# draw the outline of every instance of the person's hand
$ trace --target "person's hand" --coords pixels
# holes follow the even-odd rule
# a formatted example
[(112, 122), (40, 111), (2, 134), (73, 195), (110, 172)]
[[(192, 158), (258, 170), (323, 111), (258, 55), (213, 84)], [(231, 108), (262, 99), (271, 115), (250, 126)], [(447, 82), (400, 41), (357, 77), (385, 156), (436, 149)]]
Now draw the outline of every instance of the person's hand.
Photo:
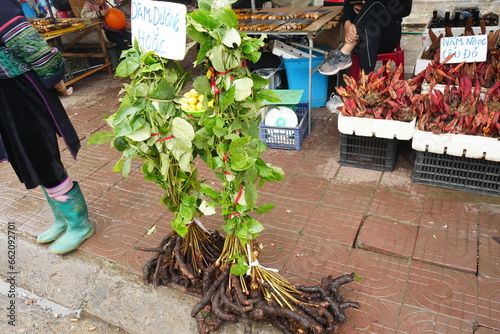
[(360, 4), (356, 4), (358, 5), (353, 6), (353, 9), (356, 14), (360, 14), (359, 13), (361, 10), (363, 6), (366, 1), (362, 1), (362, 3)]
[(344, 40), (346, 43), (353, 44), (357, 43), (357, 41), (359, 37), (357, 33), (357, 29), (355, 24), (351, 23), (350, 21), (346, 21), (344, 25)]
[(54, 89), (55, 89), (58, 95), (63, 96), (71, 96), (73, 93), (73, 88), (71, 87), (66, 87), (63, 81), (60, 81), (60, 82), (54, 85)]
[(102, 9), (104, 10), (100, 10), (101, 15), (104, 17), (108, 15), (109, 14), (109, 10), (107, 9)]
[(67, 88), (64, 92), (62, 96), (71, 96), (73, 93), (73, 87), (68, 87), (70, 88)]

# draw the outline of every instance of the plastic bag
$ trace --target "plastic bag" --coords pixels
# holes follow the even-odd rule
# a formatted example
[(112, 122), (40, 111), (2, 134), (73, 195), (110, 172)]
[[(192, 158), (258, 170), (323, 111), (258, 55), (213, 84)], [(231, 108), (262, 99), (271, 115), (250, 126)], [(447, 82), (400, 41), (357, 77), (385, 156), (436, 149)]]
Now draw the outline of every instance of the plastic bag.
[(330, 98), (326, 103), (326, 108), (332, 113), (339, 114), (340, 112), (340, 110), (338, 108), (343, 106), (344, 104), (340, 96), (339, 96), (333, 92), (332, 92), (330, 96)]

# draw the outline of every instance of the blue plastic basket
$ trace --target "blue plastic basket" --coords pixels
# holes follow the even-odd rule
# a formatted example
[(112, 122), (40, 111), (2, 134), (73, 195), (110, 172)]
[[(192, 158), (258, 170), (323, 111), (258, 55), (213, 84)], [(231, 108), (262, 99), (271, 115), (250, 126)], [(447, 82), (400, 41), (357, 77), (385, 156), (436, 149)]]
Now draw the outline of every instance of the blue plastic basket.
[[(285, 67), (288, 84), (288, 89), (299, 90), (299, 89), (304, 90), (300, 103), (308, 103), (309, 99), (309, 79), (309, 58), (282, 58)], [(322, 74), (317, 71), (312, 74), (312, 96), (311, 107), (315, 108), (325, 106), (328, 95), (328, 76)], [(312, 69), (316, 68), (324, 59), (322, 56), (312, 57)]]
[(294, 107), (298, 120), (298, 127), (286, 127), (268, 126), (261, 122), (259, 132), (261, 141), (270, 148), (293, 150), (300, 150), (302, 141), (308, 133), (308, 104), (298, 104)]

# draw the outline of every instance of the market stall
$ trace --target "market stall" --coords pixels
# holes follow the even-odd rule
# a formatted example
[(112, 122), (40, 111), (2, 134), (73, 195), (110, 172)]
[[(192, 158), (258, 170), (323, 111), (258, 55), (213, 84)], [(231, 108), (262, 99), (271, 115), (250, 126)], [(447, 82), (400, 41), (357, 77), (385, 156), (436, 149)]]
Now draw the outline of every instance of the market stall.
[[(423, 48), (434, 48), (432, 57), (422, 64), (422, 59), (417, 59), (416, 75), (407, 81), (399, 78), (400, 69), (388, 66), (356, 80), (346, 76), (347, 87), (337, 89), (344, 102), (338, 124), (342, 136), (340, 164), (357, 167), (380, 170), (391, 170), (395, 168), (398, 141), (411, 139), (411, 146), (416, 152), (412, 181), (416, 183), (488, 194), (500, 195), (500, 75), (500, 28), (496, 19), (493, 24), (487, 24), (483, 16), (477, 14), (477, 28), (471, 17), (460, 27), (446, 26), (437, 38), (432, 28), (427, 27), (423, 35)], [(490, 19), (498, 14), (488, 13), (484, 17)]]
[[(302, 45), (306, 49), (308, 62), (307, 72), (308, 78), (305, 88), (304, 96), (307, 96), (308, 109), (307, 122), (308, 123), (307, 134), (310, 130), (311, 122), (311, 111), (313, 96), (313, 64), (314, 38), (324, 32), (326, 28), (332, 24), (332, 21), (339, 20), (342, 8), (340, 7), (307, 7), (303, 8), (266, 8), (256, 11), (240, 11), (238, 14), (238, 28), (240, 32), (257, 35), (265, 34), (271, 37), (300, 36), (308, 39), (308, 45)], [(299, 89), (297, 86), (292, 89)], [(300, 80), (303, 84), (304, 80)]]
[[(69, 85), (90, 75), (100, 70), (107, 69), (108, 73), (111, 73), (111, 64), (107, 51), (109, 44), (105, 39), (102, 31), (100, 22), (86, 19), (81, 19), (74, 18), (70, 19), (65, 19), (51, 20), (45, 19), (29, 20), (39, 32), (43, 38), (60, 50), (63, 57), (68, 61), (72, 59), (77, 59), (98, 58), (102, 59), (101, 64), (91, 66), (87, 64), (77, 70), (67, 66), (66, 69), (68, 73), (65, 79), (66, 84)], [(97, 52), (83, 52), (74, 48), (83, 40), (91, 36), (98, 43), (92, 43), (99, 48)]]

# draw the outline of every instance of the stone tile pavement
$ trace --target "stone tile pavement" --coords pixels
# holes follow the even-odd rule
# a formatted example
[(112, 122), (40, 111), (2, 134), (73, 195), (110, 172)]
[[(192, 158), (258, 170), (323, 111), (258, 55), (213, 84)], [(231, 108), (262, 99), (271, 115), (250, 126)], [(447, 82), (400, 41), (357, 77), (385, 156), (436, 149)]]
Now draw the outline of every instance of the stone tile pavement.
[[(411, 146), (406, 142), (401, 142), (395, 171), (385, 172), (343, 166), (339, 165), (340, 135), (337, 129), (337, 116), (323, 108), (313, 109), (311, 134), (306, 137), (301, 151), (269, 150), (264, 154), (264, 159), (285, 169), (286, 177), (283, 182), (265, 185), (260, 194), (260, 201), (275, 203), (275, 210), (258, 218), (267, 229), (258, 238), (265, 246), (260, 261), (264, 266), (276, 268), (293, 283), (314, 284), (327, 274), (336, 276), (351, 272), (357, 273), (362, 279), (345, 287), (343, 292), (346, 298), (360, 303), (360, 310), (348, 310), (349, 322), (342, 326), (339, 333), (389, 333), (393, 334), (452, 333), (500, 334), (500, 245), (491, 238), (500, 236), (500, 197), (449, 190), (412, 183), (411, 178), (413, 164)], [(169, 222), (173, 215), (157, 202), (163, 193), (153, 184), (143, 182), (138, 161), (128, 180), (111, 171), (120, 154), (106, 146), (86, 146), (86, 140), (90, 134), (107, 126), (101, 115), (113, 113), (119, 106), (117, 95), (124, 81), (101, 72), (74, 84), (75, 94), (63, 102), (82, 140), (82, 150), (75, 162), (63, 148), (62, 155), (70, 176), (81, 185), (89, 206), (90, 218), (96, 227), (96, 234), (82, 245), (79, 251), (114, 263), (125, 270), (125, 275), (141, 276), (143, 266), (152, 254), (134, 250), (134, 246), (155, 247), (169, 231)], [(51, 224), (51, 211), (39, 189), (26, 192), (7, 163), (0, 165), (0, 222), (15, 221), (20, 231), (32, 238)], [(406, 75), (411, 77), (411, 65), (416, 56), (419, 35), (404, 35), (402, 44), (406, 52)], [(205, 223), (209, 228), (220, 230), (220, 219), (210, 218)], [(155, 233), (147, 233), (155, 225)]]

